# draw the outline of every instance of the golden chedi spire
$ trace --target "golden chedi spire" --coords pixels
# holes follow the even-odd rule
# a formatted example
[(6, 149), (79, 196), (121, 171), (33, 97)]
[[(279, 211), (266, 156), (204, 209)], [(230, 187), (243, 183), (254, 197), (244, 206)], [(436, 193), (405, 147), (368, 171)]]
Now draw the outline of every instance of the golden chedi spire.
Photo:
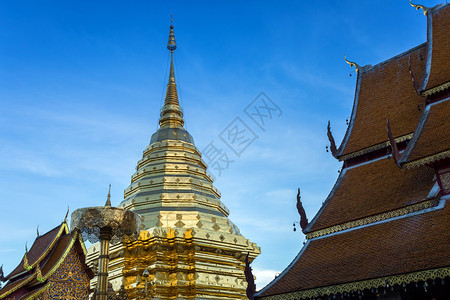
[(170, 28), (169, 37), (167, 45), (167, 49), (170, 51), (171, 55), (170, 71), (169, 76), (169, 81), (167, 85), (166, 95), (164, 105), (161, 110), (161, 113), (159, 123), (162, 128), (170, 127), (171, 128), (177, 128), (182, 127), (184, 123), (182, 110), (179, 104), (178, 97), (177, 89), (175, 81), (175, 76), (173, 59), (174, 51), (177, 47), (176, 40), (175, 42), (174, 27), (171, 23)]
[[(138, 240), (128, 240), (111, 246), (110, 252), (109, 281), (116, 290), (123, 286), (131, 300), (145, 296), (145, 283), (138, 278), (145, 276), (148, 282), (148, 296), (157, 299), (207, 299), (222, 300), (226, 299), (245, 300), (247, 283), (244, 275), (245, 258), (248, 253), (250, 262), (260, 253), (260, 248), (242, 235), (237, 227), (228, 217), (230, 212), (221, 199), (221, 194), (213, 184), (213, 180), (191, 135), (183, 126), (183, 114), (178, 99), (173, 60), (174, 51), (177, 47), (173, 25), (171, 25), (167, 47), (171, 55), (170, 72), (166, 95), (159, 122), (160, 126), (152, 136), (149, 145), (144, 149), (142, 157), (137, 163), (136, 170), (131, 177), (131, 183), (124, 191), (124, 200), (119, 204), (120, 208), (130, 209), (142, 217), (141, 232)], [(87, 261), (89, 266), (95, 268), (95, 262), (99, 255), (98, 246), (94, 245), (88, 250)], [(95, 285), (95, 277), (90, 284)]]

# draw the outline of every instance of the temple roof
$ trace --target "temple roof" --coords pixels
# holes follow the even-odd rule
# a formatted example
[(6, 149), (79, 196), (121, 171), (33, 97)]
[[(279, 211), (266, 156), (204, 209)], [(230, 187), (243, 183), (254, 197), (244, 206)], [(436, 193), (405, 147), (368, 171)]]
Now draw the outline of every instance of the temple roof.
[[(83, 257), (82, 260), (84, 264), (85, 249), (79, 233), (75, 232), (69, 233), (66, 223), (65, 222), (36, 239), (27, 255), (31, 268), (28, 270), (23, 267), (24, 259), (19, 265), (8, 277), (8, 282), (0, 291), (0, 299), (7, 297), (13, 297), (16, 299), (27, 299), (46, 286), (49, 278), (59, 267), (70, 251), (74, 251)], [(85, 265), (84, 270), (91, 279), (94, 273)]]
[(311, 289), (396, 275), (450, 266), (450, 256), (444, 255), (450, 247), (450, 232), (447, 227), (450, 222), (450, 205), (442, 199), (440, 205), (431, 211), (418, 214), (412, 214), (406, 217), (391, 220), (336, 234), (309, 240), (288, 268), (279, 276), (259, 293), (258, 297)]
[(434, 183), (433, 181), (434, 171), (428, 168), (422, 168), (407, 170), (403, 170), (399, 168), (390, 160), (384, 158), (373, 162), (353, 167), (343, 169), (335, 186), (326, 200), (322, 207), (306, 229), (305, 233), (311, 232), (335, 225), (381, 213), (397, 209), (426, 200), (429, 193)]
[(337, 155), (340, 160), (353, 153), (387, 142), (387, 137), (385, 131), (386, 119), (390, 118), (393, 132), (396, 138), (405, 136), (413, 133), (421, 114), (417, 106), (424, 106), (424, 98), (418, 95), (413, 87), (409, 67), (409, 59), (411, 59), (411, 66), (417, 76), (416, 81), (421, 82), (425, 67), (426, 43), (419, 46), (386, 61), (372, 67), (364, 67), (359, 70), (353, 110), (349, 126)]
[(447, 67), (450, 60), (450, 53), (448, 50), (450, 43), (450, 5), (446, 4), (447, 5), (439, 5), (431, 9), (428, 15), (428, 42), (427, 71), (424, 82), (423, 83), (422, 90), (426, 91), (437, 87), (449, 82), (450, 74), (450, 68)]
[(426, 108), (415, 132), (413, 138), (404, 152), (401, 160), (401, 164), (414, 164), (427, 163), (450, 156), (450, 153), (444, 154), (450, 150), (450, 139), (448, 121), (450, 109), (450, 100), (448, 99), (443, 101), (430, 104)]
[[(60, 236), (69, 232), (67, 225), (64, 221), (62, 224), (49, 231), (43, 235), (37, 237), (33, 243), (32, 247), (30, 249), (27, 253), (28, 264), (32, 267), (38, 262), (42, 261), (47, 254), (51, 251), (53, 247), (57, 242)], [(24, 265), (24, 259), (22, 259), (18, 266), (8, 275), (5, 278), (8, 280), (21, 273), (25, 272)]]
[[(342, 143), (335, 156), (344, 161), (343, 168), (335, 185), (319, 211), (304, 231), (308, 240), (291, 264), (273, 281), (257, 294), (257, 298), (284, 299), (315, 299), (338, 294), (369, 290), (375, 296), (376, 288), (422, 282), (438, 278), (448, 278), (450, 274), (450, 229), (450, 191), (448, 187), (450, 138), (448, 127), (450, 107), (449, 94), (450, 63), (449, 40), (450, 17), (448, 5), (440, 5), (431, 9), (415, 4), (428, 15), (428, 35), (427, 42), (373, 67), (369, 66), (359, 67), (354, 105), (350, 123)], [(391, 155), (386, 126), (387, 119), (391, 120), (391, 131), (397, 144), (402, 142), (400, 146), (392, 147), (395, 152)], [(398, 168), (403, 165), (413, 164), (418, 161), (423, 161), (414, 168)], [(441, 158), (439, 164), (426, 164)], [(420, 89), (420, 84), (432, 90)]]

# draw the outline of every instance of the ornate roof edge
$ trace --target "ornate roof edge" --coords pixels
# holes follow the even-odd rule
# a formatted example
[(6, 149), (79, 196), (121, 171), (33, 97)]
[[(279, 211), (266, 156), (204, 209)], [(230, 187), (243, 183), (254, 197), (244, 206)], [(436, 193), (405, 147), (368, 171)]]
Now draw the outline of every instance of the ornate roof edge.
[(430, 163), (443, 159), (450, 157), (450, 150), (446, 150), (446, 151), (441, 152), (431, 156), (425, 157), (421, 159), (405, 163), (403, 166), (407, 169), (410, 169), (416, 167), (422, 166), (426, 164)]
[(396, 284), (400, 285), (404, 283), (408, 283), (421, 281), (425, 281), (431, 279), (444, 278), (450, 276), (450, 267), (443, 267), (434, 269), (418, 271), (414, 272), (371, 279), (335, 285), (299, 291), (288, 293), (261, 297), (261, 299), (279, 300), (289, 300), (309, 298), (334, 294), (348, 292), (381, 287), (385, 287), (388, 285), (392, 286)]
[[(389, 141), (389, 140), (386, 141), (361, 150), (347, 154), (338, 158), (340, 162), (341, 161), (345, 161), (345, 160), (357, 157), (371, 152), (377, 150), (382, 149), (391, 145)], [(409, 140), (413, 137), (414, 133), (411, 133), (398, 137), (394, 139), (396, 143), (400, 143)]]
[(443, 84), (439, 85), (435, 87), (422, 92), (422, 93), (424, 96), (428, 96), (445, 90), (449, 88), (450, 88), (450, 81)]
[(354, 101), (351, 114), (350, 121), (343, 139), (337, 151), (336, 157), (341, 161), (341, 159), (340, 158), (346, 146), (352, 131), (355, 120), (359, 99), (360, 90), (362, 73), (357, 72), (357, 77), (357, 84), (356, 82)]
[(417, 212), (428, 208), (435, 207), (439, 204), (439, 199), (435, 198), (436, 199), (427, 200), (414, 204), (394, 210), (371, 216), (352, 221), (311, 232), (305, 235), (307, 239), (313, 239), (331, 234), (345, 230), (354, 228), (365, 225), (373, 224), (378, 222), (387, 220), (402, 216), (405, 216), (411, 213)]

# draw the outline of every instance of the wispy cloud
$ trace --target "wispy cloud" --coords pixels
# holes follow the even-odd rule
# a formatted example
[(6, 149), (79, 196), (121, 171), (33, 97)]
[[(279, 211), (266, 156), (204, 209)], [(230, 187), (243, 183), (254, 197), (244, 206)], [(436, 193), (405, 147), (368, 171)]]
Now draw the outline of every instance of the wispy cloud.
[(264, 287), (273, 280), (274, 280), (276, 276), (280, 274), (281, 271), (268, 269), (260, 269), (256, 268), (253, 270), (253, 274), (256, 278), (255, 283), (258, 291)]

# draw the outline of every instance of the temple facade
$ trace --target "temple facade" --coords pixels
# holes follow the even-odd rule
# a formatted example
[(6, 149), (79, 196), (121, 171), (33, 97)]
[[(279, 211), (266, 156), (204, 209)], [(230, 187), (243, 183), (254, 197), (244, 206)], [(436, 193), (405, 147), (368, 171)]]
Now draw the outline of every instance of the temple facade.
[[(138, 240), (127, 240), (122, 244), (112, 245), (110, 251), (109, 279), (116, 291), (123, 285), (130, 299), (135, 299), (146, 293), (154, 299), (246, 299), (246, 282), (244, 272), (246, 254), (252, 261), (260, 252), (260, 248), (241, 235), (238, 228), (228, 219), (229, 211), (220, 199), (220, 193), (213, 185), (213, 178), (207, 173), (207, 167), (194, 143), (192, 136), (184, 128), (183, 111), (179, 104), (173, 60), (176, 43), (172, 24), (167, 47), (171, 54), (170, 72), (164, 104), (160, 112), (159, 129), (152, 135), (150, 143), (143, 151), (143, 157), (137, 163), (136, 171), (131, 178), (131, 185), (124, 190), (124, 199), (119, 206), (139, 213), (142, 218), (141, 234)], [(88, 251), (87, 263), (96, 271), (99, 245), (93, 245)], [(93, 289), (96, 284), (96, 277), (90, 282)]]
[(450, 77), (450, 5), (445, 4), (430, 8), (414, 5), (417, 9), (421, 9), (427, 18), (427, 42), (374, 66), (360, 66), (352, 62), (348, 63), (356, 67), (358, 75), (352, 116), (345, 136), (339, 148), (335, 146), (330, 127), (328, 132), (333, 156), (343, 162), (343, 167), (333, 189), (314, 218), (303, 230), (308, 240), (288, 267), (256, 295), (256, 299), (449, 299), (450, 289)]
[(90, 281), (94, 275), (90, 268), (85, 263), (86, 250), (81, 235), (77, 231), (70, 233), (66, 221), (61, 224), (43, 235), (38, 235), (29, 251), (27, 250), (22, 260), (16, 268), (8, 275), (4, 278), (0, 267), (0, 280), (7, 281), (5, 285), (0, 291), (0, 299), (10, 300), (29, 299), (45, 300), (50, 299), (89, 299), (90, 289)]

